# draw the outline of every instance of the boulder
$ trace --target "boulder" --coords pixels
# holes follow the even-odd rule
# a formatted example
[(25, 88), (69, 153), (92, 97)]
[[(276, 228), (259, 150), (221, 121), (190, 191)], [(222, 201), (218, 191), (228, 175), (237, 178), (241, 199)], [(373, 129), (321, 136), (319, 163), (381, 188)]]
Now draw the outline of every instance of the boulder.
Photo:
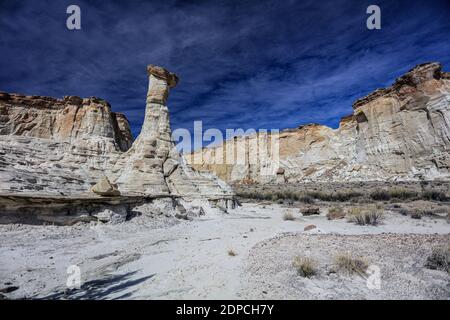
[(112, 184), (106, 176), (105, 176), (100, 179), (100, 181), (91, 188), (91, 191), (97, 194), (104, 196), (118, 196), (120, 195), (120, 191), (118, 189), (116, 184)]
[(318, 228), (314, 225), (308, 225), (304, 227), (304, 231), (307, 231)]

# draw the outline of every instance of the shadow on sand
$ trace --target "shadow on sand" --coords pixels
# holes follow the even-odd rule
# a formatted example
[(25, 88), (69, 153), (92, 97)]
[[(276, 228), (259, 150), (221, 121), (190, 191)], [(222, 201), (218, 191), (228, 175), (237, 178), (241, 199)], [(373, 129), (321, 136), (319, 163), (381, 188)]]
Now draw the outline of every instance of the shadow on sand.
[[(40, 298), (45, 300), (62, 299), (76, 300), (79, 299), (97, 300), (106, 299), (125, 299), (130, 297), (133, 291), (130, 291), (132, 287), (137, 285), (155, 276), (155, 274), (131, 280), (137, 271), (136, 271), (118, 275), (110, 275), (102, 279), (89, 281), (83, 284), (80, 289), (68, 289), (64, 291), (54, 293)], [(124, 291), (128, 292), (113, 298), (111, 296)]]

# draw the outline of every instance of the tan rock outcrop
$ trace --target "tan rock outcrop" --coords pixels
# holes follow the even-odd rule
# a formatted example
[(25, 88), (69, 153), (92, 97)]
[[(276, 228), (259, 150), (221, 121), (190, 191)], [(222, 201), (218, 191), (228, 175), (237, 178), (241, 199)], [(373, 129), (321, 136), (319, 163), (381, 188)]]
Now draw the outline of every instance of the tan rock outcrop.
[[(316, 124), (305, 125), (295, 129), (286, 130), (274, 135), (279, 144), (279, 161), (271, 158), (260, 159), (250, 145), (257, 143), (261, 138), (269, 140), (269, 135), (256, 135), (234, 139), (214, 148), (206, 148), (186, 157), (187, 162), (200, 171), (212, 171), (226, 181), (245, 183), (275, 183), (321, 181), (420, 180), (450, 179), (450, 88), (449, 73), (443, 72), (439, 63), (427, 63), (416, 67), (396, 81), (391, 87), (377, 90), (373, 93), (356, 101), (353, 105), (354, 113), (342, 119), (338, 129), (334, 129)], [(215, 162), (217, 154), (222, 154), (230, 144), (237, 149), (245, 149), (245, 159), (253, 159), (243, 164)], [(271, 174), (266, 167), (279, 168)]]
[(104, 196), (118, 196), (120, 195), (120, 191), (118, 190), (117, 185), (111, 183), (107, 177), (102, 177), (98, 183), (94, 185), (91, 189), (91, 191), (97, 194)]

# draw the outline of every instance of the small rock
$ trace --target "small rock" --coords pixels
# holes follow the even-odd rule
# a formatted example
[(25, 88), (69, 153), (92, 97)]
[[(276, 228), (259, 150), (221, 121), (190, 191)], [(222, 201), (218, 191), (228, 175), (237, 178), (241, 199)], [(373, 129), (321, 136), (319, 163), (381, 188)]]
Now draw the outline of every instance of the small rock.
[(104, 196), (119, 196), (120, 192), (116, 184), (112, 184), (106, 176), (105, 176), (100, 179), (100, 181), (91, 188), (91, 191), (97, 194)]
[(308, 231), (316, 228), (316, 226), (314, 225), (308, 225), (304, 227), (304, 231)]

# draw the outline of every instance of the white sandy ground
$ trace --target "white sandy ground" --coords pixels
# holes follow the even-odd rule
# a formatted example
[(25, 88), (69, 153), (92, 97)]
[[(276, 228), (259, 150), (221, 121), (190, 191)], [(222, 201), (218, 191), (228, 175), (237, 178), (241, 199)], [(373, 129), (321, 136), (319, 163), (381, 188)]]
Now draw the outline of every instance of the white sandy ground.
[[(164, 299), (221, 299), (272, 298), (294, 299), (337, 298), (389, 298), (434, 298), (450, 299), (450, 275), (443, 271), (425, 270), (420, 277), (415, 276), (433, 245), (449, 241), (450, 225), (445, 218), (427, 217), (417, 220), (395, 213), (387, 213), (382, 226), (358, 226), (343, 220), (328, 221), (324, 215), (304, 217), (299, 214), (297, 209), (287, 209), (280, 206), (246, 203), (241, 207), (225, 214), (215, 209), (191, 221), (175, 221), (162, 216), (140, 216), (119, 225), (80, 225), (69, 227), (14, 225), (0, 225), (0, 287), (19, 286), (18, 290), (5, 294), (7, 298)], [(345, 251), (357, 247), (368, 255), (378, 254), (376, 260), (382, 265), (400, 264), (415, 265), (415, 269), (390, 270), (389, 279), (397, 284), (412, 283), (403, 287), (413, 291), (403, 294), (397, 290), (366, 290), (364, 281), (355, 276), (350, 279), (330, 278), (325, 274), (332, 250), (327, 248), (339, 249), (340, 239), (345, 239)], [(295, 270), (291, 265), (292, 257), (303, 253), (322, 254), (323, 269), (315, 279), (306, 279), (295, 275)], [(82, 290), (66, 290), (67, 268), (72, 264), (81, 267)], [(377, 241), (382, 235), (359, 238), (339, 237), (343, 235), (378, 234), (394, 233), (391, 238)], [(296, 221), (283, 221), (282, 216), (286, 210), (293, 210)], [(419, 236), (410, 237), (406, 234), (441, 234), (425, 241)], [(304, 233), (304, 226), (315, 224), (317, 228)], [(406, 254), (418, 252), (419, 262)], [(236, 256), (227, 255), (230, 249), (236, 252)], [(391, 245), (390, 249), (383, 255), (383, 248)], [(349, 284), (349, 289), (342, 289), (344, 283)], [(329, 238), (317, 238), (330, 233)], [(282, 251), (277, 241), (283, 241)], [(403, 244), (395, 250), (398, 241)]]

